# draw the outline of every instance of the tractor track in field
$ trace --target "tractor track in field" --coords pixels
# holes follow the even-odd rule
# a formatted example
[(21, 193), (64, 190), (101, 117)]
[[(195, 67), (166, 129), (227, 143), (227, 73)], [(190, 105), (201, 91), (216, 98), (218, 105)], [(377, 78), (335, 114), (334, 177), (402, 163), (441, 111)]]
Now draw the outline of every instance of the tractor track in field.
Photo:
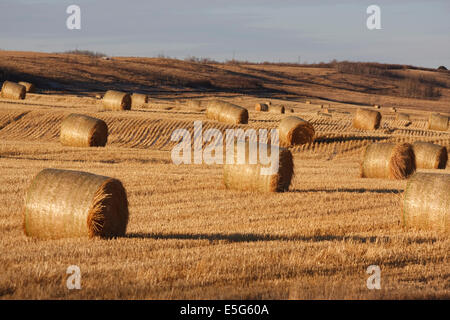
[[(194, 136), (194, 120), (202, 120), (203, 133), (209, 129), (218, 129), (222, 134), (225, 142), (226, 129), (254, 129), (257, 137), (259, 134), (257, 129), (274, 129), (285, 115), (281, 114), (250, 114), (253, 116), (248, 125), (231, 125), (209, 120), (197, 113), (192, 114), (192, 119), (179, 118), (174, 113), (172, 118), (166, 114), (152, 112), (150, 118), (137, 113), (118, 113), (88, 112), (87, 114), (97, 117), (105, 121), (108, 125), (109, 130), (108, 145), (125, 148), (154, 149), (165, 151), (170, 151), (179, 141), (172, 141), (172, 136), (176, 129), (186, 129), (192, 138), (192, 143), (200, 144), (204, 149), (210, 142), (201, 140), (201, 136)], [(306, 113), (300, 116), (311, 123), (316, 131), (315, 142), (290, 148), (295, 153), (325, 154), (331, 159), (338, 155), (348, 154), (352, 155), (360, 151), (360, 149), (373, 142), (413, 142), (419, 140), (429, 141), (450, 147), (450, 133), (423, 129), (425, 123), (419, 123), (418, 125), (405, 127), (404, 123), (389, 119), (383, 122), (378, 130), (366, 131), (352, 128), (351, 117), (344, 117), (339, 119), (325, 118), (310, 113)], [(0, 139), (39, 141), (57, 143), (61, 122), (68, 113), (62, 110), (46, 111), (21, 111), (0, 112)]]
[(29, 111), (19, 112), (21, 111), (17, 111), (15, 112), (7, 112), (3, 114), (0, 114), (0, 131), (5, 128), (12, 123), (18, 121), (27, 114), (29, 113)]

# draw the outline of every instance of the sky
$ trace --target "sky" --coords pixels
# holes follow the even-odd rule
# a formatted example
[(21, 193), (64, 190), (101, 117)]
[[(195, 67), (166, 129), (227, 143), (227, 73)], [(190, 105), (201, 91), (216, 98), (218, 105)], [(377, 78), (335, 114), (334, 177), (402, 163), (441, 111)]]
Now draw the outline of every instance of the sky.
[[(345, 1), (315, 0), (224, 0), (167, 0), (163, 1), (139, 0), (0, 0), (0, 49), (25, 51), (58, 52), (75, 49), (102, 52), (111, 56), (140, 56), (151, 57), (162, 55), (183, 59), (190, 56), (206, 57), (220, 61), (234, 59), (261, 62), (300, 62), (304, 63), (327, 62), (333, 60), (366, 61), (405, 64), (434, 68), (443, 65), (450, 68), (450, 0), (415, 1), (411, 0), (349, 0)], [(81, 8), (81, 30), (70, 30), (66, 27), (67, 7), (74, 4)], [(368, 5), (380, 6), (381, 29), (369, 30), (365, 24), (370, 15), (366, 12)]]

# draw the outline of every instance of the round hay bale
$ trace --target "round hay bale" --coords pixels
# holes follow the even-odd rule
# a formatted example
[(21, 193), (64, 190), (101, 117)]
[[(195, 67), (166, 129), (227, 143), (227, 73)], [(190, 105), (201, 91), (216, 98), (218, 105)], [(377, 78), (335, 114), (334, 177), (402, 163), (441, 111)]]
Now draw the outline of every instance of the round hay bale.
[(102, 147), (106, 145), (108, 136), (108, 128), (106, 123), (102, 120), (84, 115), (78, 114), (71, 114), (62, 121), (60, 133), (60, 141), (62, 145), (80, 147)]
[(223, 177), (224, 184), (227, 189), (232, 189), (249, 191), (268, 192), (283, 192), (288, 190), (294, 173), (294, 167), (292, 153), (287, 149), (283, 148), (279, 148), (279, 165), (278, 172), (270, 175), (265, 175), (261, 174), (261, 168), (270, 168), (270, 165), (264, 166), (261, 165), (259, 159), (259, 148), (263, 146), (267, 147), (267, 152), (270, 159), (271, 153), (271, 146), (267, 145), (259, 144), (256, 150), (253, 151), (258, 153), (256, 164), (249, 164), (249, 144), (247, 141), (246, 145), (245, 164), (237, 164), (238, 155), (237, 144), (235, 144), (234, 159), (234, 164), (224, 164)]
[(108, 90), (105, 94), (102, 100), (102, 102), (104, 110), (120, 111), (121, 110), (130, 110), (131, 108), (131, 97), (129, 94), (122, 92), (112, 90)]
[(273, 113), (277, 113), (284, 114), (285, 112), (285, 107), (281, 105), (272, 105), (270, 106), (269, 107), (269, 112)]
[(213, 120), (217, 120), (221, 111), (222, 107), (222, 101), (216, 100), (212, 100), (214, 101), (210, 101), (207, 103), (206, 116), (207, 118)]
[(25, 99), (26, 95), (26, 90), (25, 86), (21, 85), (20, 84), (8, 81), (4, 81), (1, 92), (1, 96), (4, 98), (9, 99), (14, 99), (16, 100)]
[(100, 94), (96, 94), (95, 97), (97, 99), (102, 99), (102, 95)]
[(375, 110), (376, 109), (380, 109), (381, 108), (380, 105), (374, 105)]
[(446, 116), (434, 113), (430, 114), (427, 127), (430, 130), (442, 131), (446, 131), (448, 128), (449, 118)]
[(311, 104), (311, 101), (307, 100), (306, 99), (305, 104)]
[(397, 109), (395, 107), (391, 107), (390, 110), (391, 111), (395, 113), (396, 111), (397, 113)]
[(32, 237), (44, 239), (53, 239), (73, 237), (101, 237), (105, 238), (116, 237), (125, 235), (129, 215), (126, 191), (120, 181), (109, 177), (101, 176), (85, 172), (53, 169), (44, 169), (33, 179), (26, 195), (23, 213), (24, 219), (23, 225), (25, 234)]
[(295, 113), (295, 110), (291, 108), (290, 111), (291, 113)]
[(418, 141), (413, 143), (413, 148), (415, 156), (415, 160), (416, 168), (427, 169), (445, 169), (448, 159), (448, 155), (446, 147), (431, 143), (427, 142)]
[(132, 107), (133, 108), (142, 107), (146, 105), (148, 102), (148, 97), (146, 94), (134, 93), (131, 95)]
[(429, 229), (444, 232), (448, 234), (450, 230), (450, 174), (444, 173), (432, 173), (418, 172), (408, 179), (407, 185), (404, 193), (403, 210), (403, 225), (406, 227), (414, 227), (420, 229)]
[(409, 114), (403, 113), (398, 113), (396, 116), (396, 120), (399, 121), (410, 121), (410, 117)]
[(271, 101), (267, 101), (264, 103), (268, 106), (271, 106), (272, 104), (272, 102)]
[(232, 124), (247, 124), (249, 116), (248, 115), (248, 110), (244, 108), (224, 101), (218, 100), (214, 100), (209, 102), (207, 106), (206, 117), (209, 119), (215, 120), (221, 122)]
[(401, 144), (385, 143), (373, 143), (375, 144), (368, 145), (364, 151), (361, 166), (361, 177), (366, 178), (378, 178), (401, 179), (407, 178), (416, 171), (414, 153), (412, 145), (405, 143)]
[(295, 116), (289, 116), (283, 119), (282, 119), (278, 127), (279, 131), (279, 136), (280, 144), (284, 146), (291, 146), (304, 144), (313, 142), (315, 133), (314, 127), (307, 121)]
[(255, 111), (268, 111), (269, 107), (267, 104), (263, 103), (257, 103), (255, 106)]
[(353, 127), (355, 128), (367, 130), (372, 130), (380, 128), (381, 116), (380, 112), (372, 110), (358, 108), (354, 117), (353, 122)]
[(188, 107), (197, 109), (200, 108), (201, 108), (202, 104), (203, 103), (199, 100), (189, 100), (187, 104), (188, 106)]
[(25, 87), (26, 91), (26, 93), (34, 93), (36, 90), (35, 85), (31, 83), (27, 82), (18, 82), (18, 84), (23, 85)]

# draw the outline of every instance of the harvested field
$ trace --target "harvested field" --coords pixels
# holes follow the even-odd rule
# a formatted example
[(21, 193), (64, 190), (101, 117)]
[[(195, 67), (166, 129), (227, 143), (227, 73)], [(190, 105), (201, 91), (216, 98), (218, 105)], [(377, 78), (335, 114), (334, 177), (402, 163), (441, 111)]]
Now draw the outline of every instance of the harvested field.
[[(362, 95), (348, 91), (348, 101), (354, 97), (355, 104), (333, 102), (333, 118), (320, 116), (315, 105), (303, 103), (304, 97), (280, 96), (263, 98), (259, 95), (222, 93), (154, 93), (148, 103), (127, 112), (105, 111), (93, 92), (87, 95), (52, 92), (27, 95), (25, 100), (0, 99), (0, 256), (0, 263), (3, 267), (0, 277), (0, 299), (257, 299), (366, 299), (449, 298), (449, 235), (426, 229), (404, 228), (402, 222), (402, 202), (407, 180), (360, 178), (359, 166), (362, 151), (373, 143), (412, 143), (422, 141), (438, 144), (450, 150), (450, 131), (426, 130), (430, 110), (421, 110), (419, 101), (388, 98), (379, 102), (398, 106), (407, 105), (412, 124), (407, 126), (381, 107), (382, 118), (379, 128), (371, 130), (353, 128), (352, 121), (357, 108), (362, 108)], [(270, 98), (273, 104), (295, 109), (295, 115), (309, 122), (315, 129), (314, 142), (288, 148), (293, 155), (294, 174), (288, 191), (281, 193), (263, 193), (225, 189), (222, 165), (190, 164), (173, 165), (170, 152), (177, 143), (170, 138), (175, 129), (186, 129), (192, 136), (196, 119), (203, 121), (203, 130), (216, 128), (224, 134), (227, 129), (275, 129), (286, 114), (254, 111), (255, 104)], [(126, 236), (107, 240), (80, 238), (41, 240), (25, 237), (22, 226), (24, 197), (32, 179), (45, 168), (82, 171), (118, 179), (127, 191), (129, 218)], [(108, 125), (108, 144), (103, 148), (81, 148), (60, 145), (59, 138), (61, 122), (71, 113), (82, 114), (102, 120)], [(229, 124), (208, 119), (197, 103), (187, 103), (193, 97), (202, 101), (216, 98), (249, 109), (248, 124)], [(82, 276), (82, 290), (66, 289), (66, 268), (71, 265), (79, 265)], [(382, 290), (368, 290), (366, 268), (371, 265), (379, 265), (381, 269)], [(275, 66), (251, 66), (253, 73), (274, 71)], [(443, 89), (443, 102), (430, 103), (444, 110), (449, 94)], [(295, 67), (280, 67), (286, 74), (295, 75)], [(240, 69), (242, 67), (223, 65), (216, 68)], [(343, 92), (332, 91), (332, 97), (339, 97)], [(438, 173), (450, 173), (449, 165)], [(319, 90), (311, 87), (304, 90)]]

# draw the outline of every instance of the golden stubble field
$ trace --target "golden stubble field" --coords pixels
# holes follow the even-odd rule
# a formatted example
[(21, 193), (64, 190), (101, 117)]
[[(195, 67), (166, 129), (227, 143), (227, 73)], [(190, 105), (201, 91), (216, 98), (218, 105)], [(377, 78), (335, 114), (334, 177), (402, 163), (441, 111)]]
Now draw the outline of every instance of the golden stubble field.
[[(100, 112), (100, 101), (93, 98), (53, 94), (29, 94), (25, 101), (0, 100), (0, 263), (0, 297), (4, 299), (204, 299), (363, 299), (450, 298), (449, 235), (406, 229), (401, 226), (402, 196), (406, 181), (359, 178), (359, 162), (362, 149), (374, 141), (431, 141), (450, 147), (450, 133), (425, 130), (427, 113), (415, 109), (407, 111), (412, 115), (413, 124), (407, 127), (386, 108), (382, 108), (383, 119), (380, 129), (373, 131), (352, 130), (351, 119), (356, 107), (344, 104), (333, 104), (332, 118), (317, 115), (317, 106), (297, 102), (272, 100), (295, 110), (293, 114), (310, 121), (316, 129), (316, 142), (292, 149), (295, 165), (295, 176), (289, 192), (277, 194), (264, 194), (226, 190), (222, 182), (222, 168), (218, 165), (173, 165), (170, 152), (175, 144), (169, 138), (176, 127), (192, 130), (194, 120), (203, 120), (204, 128), (226, 129), (232, 126), (206, 120), (204, 109), (192, 107), (177, 96), (177, 101), (151, 99), (147, 106), (127, 112)], [(126, 237), (109, 240), (68, 239), (43, 241), (27, 238), (22, 231), (22, 207), (26, 190), (32, 178), (41, 170), (48, 167), (86, 171), (120, 179), (128, 192), (130, 216)], [(88, 114), (106, 121), (111, 132), (106, 148), (77, 148), (61, 146), (58, 140), (60, 124), (64, 116), (72, 112)], [(250, 112), (250, 122), (245, 128), (274, 128), (285, 115)], [(81, 270), (81, 290), (68, 290), (66, 286), (66, 268), (77, 264)], [(381, 269), (381, 290), (368, 290), (366, 268), (377, 264)], [(252, 109), (258, 98), (247, 95), (229, 95), (223, 99)]]

